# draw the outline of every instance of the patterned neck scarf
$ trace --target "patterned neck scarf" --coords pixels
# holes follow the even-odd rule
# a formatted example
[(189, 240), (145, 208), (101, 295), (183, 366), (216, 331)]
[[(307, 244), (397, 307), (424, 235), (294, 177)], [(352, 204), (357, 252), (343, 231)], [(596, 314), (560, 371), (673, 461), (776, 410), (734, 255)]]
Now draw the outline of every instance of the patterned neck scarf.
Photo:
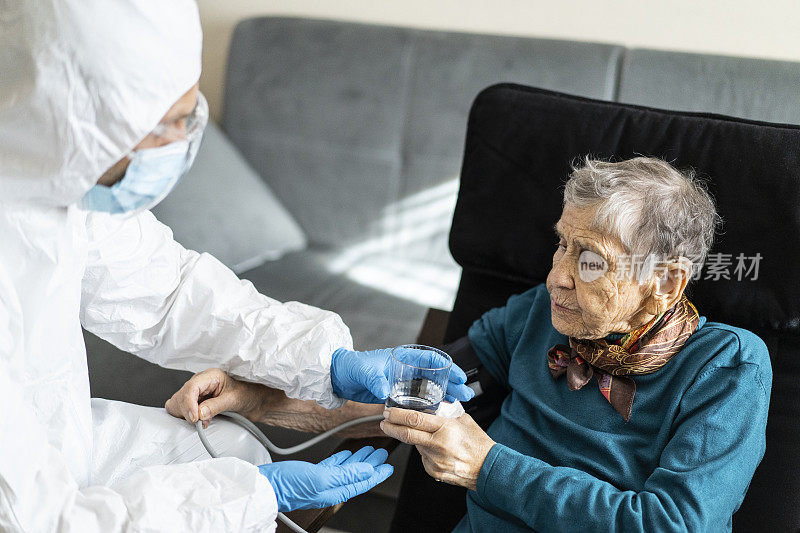
[(626, 334), (616, 343), (610, 343), (605, 339), (585, 339), (569, 338), (569, 347), (559, 343), (547, 351), (548, 366), (554, 379), (566, 374), (567, 384), (571, 390), (581, 389), (596, 373), (600, 391), (627, 423), (630, 418), (636, 387), (633, 379), (627, 376), (650, 374), (661, 368), (680, 350), (699, 324), (699, 315), (694, 305), (683, 295), (676, 304), (644, 325)]

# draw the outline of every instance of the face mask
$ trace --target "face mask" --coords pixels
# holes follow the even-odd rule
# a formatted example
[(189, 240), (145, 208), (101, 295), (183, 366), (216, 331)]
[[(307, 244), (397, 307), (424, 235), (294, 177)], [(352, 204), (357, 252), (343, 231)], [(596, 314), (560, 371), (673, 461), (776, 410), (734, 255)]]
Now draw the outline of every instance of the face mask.
[(168, 194), (191, 166), (199, 147), (201, 135), (196, 135), (191, 141), (187, 140), (176, 141), (160, 147), (137, 150), (132, 152), (130, 162), (122, 179), (110, 187), (98, 184), (92, 187), (82, 198), (81, 205), (83, 210), (101, 211), (115, 214), (126, 213), (130, 215), (154, 207)]

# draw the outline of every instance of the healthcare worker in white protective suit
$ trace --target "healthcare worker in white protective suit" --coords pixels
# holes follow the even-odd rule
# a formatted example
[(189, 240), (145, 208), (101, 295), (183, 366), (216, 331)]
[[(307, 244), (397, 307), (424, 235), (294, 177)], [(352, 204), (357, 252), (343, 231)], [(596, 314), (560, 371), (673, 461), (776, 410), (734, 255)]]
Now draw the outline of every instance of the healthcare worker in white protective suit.
[[(347, 399), (381, 404), (388, 393), (387, 351), (354, 352), (348, 330), (336, 314), (294, 302), (282, 304), (260, 294), (209, 255), (186, 250), (174, 241), (170, 231), (145, 210), (163, 197), (191, 163), (205, 120), (204, 102), (196, 87), (200, 72), (201, 29), (193, 0), (6, 0), (0, 3), (0, 392), (0, 531), (270, 531), (278, 510), (327, 506), (369, 489), (392, 473), (384, 455), (335, 456), (317, 465), (290, 460), (258, 467), (237, 458), (209, 459), (201, 450), (191, 423), (170, 417), (164, 410), (90, 398), (82, 326), (124, 350), (165, 367), (195, 371), (218, 366), (235, 377), (281, 389), (288, 395), (334, 409)], [(464, 401), (472, 396), (457, 368), (446, 392)]]

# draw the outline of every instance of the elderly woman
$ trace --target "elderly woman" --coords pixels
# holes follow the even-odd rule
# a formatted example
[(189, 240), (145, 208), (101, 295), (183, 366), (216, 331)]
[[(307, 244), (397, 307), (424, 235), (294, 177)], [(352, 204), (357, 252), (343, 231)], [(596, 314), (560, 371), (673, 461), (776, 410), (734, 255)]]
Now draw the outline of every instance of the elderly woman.
[(546, 283), (509, 299), (506, 306), (489, 311), (470, 327), (467, 345), (508, 393), (499, 416), (485, 433), (468, 415), (451, 420), (395, 408), (387, 410), (381, 426), (386, 434), (417, 446), (428, 474), (439, 480), (468, 488), (467, 513), (455, 531), (730, 531), (733, 513), (738, 509), (765, 448), (765, 431), (772, 375), (767, 347), (753, 332), (706, 320), (683, 294), (688, 282), (709, 251), (718, 217), (710, 196), (694, 178), (655, 158), (637, 158), (615, 163), (587, 160), (573, 171), (566, 184), (562, 215), (555, 226), (558, 242)]

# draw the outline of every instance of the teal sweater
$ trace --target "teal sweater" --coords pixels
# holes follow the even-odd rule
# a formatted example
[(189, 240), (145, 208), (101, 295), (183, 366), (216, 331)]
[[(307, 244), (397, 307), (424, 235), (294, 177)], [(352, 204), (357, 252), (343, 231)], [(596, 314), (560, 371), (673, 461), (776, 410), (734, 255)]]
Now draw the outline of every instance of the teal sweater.
[(551, 324), (549, 295), (544, 284), (509, 299), (506, 306), (486, 312), (469, 330), (470, 343), (492, 376), (509, 390), (499, 415), (487, 432), (496, 441), (480, 470), (476, 491), (467, 491), (467, 514), (454, 531), (500, 532), (523, 531), (730, 531), (732, 514), (738, 509), (765, 450), (765, 432), (772, 376), (769, 354), (761, 338), (746, 330), (700, 318), (699, 325), (680, 352), (656, 373), (634, 377), (637, 387), (630, 421), (626, 423), (600, 393), (596, 378), (576, 392), (568, 389), (565, 378), (554, 380), (548, 369), (545, 352), (556, 343), (568, 344), (567, 337), (557, 332)]

